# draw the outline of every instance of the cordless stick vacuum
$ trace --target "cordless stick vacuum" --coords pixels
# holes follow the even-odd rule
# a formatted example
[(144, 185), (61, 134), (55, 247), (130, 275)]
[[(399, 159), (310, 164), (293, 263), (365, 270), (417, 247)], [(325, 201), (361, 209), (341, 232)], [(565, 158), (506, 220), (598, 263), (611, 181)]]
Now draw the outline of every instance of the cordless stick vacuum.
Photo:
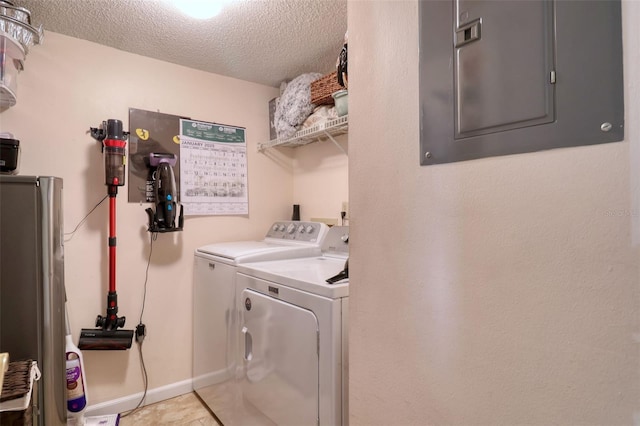
[(103, 144), (102, 147), (105, 166), (106, 184), (108, 188), (109, 204), (109, 236), (108, 240), (109, 252), (109, 289), (107, 299), (106, 316), (98, 315), (96, 321), (96, 329), (82, 329), (78, 346), (81, 350), (125, 350), (131, 348), (134, 330), (119, 330), (119, 328), (124, 327), (126, 318), (117, 316), (118, 311), (116, 285), (116, 199), (118, 187), (125, 185), (125, 167), (126, 159), (125, 155), (126, 139), (129, 132), (123, 132), (121, 120), (110, 119), (103, 123), (102, 129), (94, 128), (89, 129), (92, 137)]

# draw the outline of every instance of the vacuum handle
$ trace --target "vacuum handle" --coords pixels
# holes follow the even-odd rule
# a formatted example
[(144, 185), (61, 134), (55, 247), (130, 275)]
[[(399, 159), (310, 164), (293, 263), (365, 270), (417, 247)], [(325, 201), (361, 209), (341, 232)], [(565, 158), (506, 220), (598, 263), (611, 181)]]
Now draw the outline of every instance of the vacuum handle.
[(243, 327), (242, 332), (244, 336), (245, 344), (244, 356), (244, 360), (248, 362), (252, 360), (252, 337), (247, 327)]

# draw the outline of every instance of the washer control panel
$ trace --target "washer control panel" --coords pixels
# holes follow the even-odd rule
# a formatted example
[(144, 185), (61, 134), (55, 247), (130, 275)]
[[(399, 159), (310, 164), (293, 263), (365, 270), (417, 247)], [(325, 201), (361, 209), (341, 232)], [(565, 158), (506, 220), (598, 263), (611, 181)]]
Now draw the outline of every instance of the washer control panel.
[(317, 222), (289, 221), (281, 221), (273, 223), (266, 235), (266, 238), (291, 240), (315, 243), (322, 240), (327, 232), (328, 228), (326, 224)]

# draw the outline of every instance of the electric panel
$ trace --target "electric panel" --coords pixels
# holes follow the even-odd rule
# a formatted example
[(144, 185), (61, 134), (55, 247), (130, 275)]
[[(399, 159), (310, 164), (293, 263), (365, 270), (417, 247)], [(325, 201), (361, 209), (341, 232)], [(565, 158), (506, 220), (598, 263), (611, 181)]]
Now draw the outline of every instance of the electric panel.
[(420, 1), (420, 159), (422, 166), (564, 147), (621, 141), (624, 137), (624, 119), (620, 1), (573, 1), (533, 0), (509, 1), (451, 0), (449, 1)]

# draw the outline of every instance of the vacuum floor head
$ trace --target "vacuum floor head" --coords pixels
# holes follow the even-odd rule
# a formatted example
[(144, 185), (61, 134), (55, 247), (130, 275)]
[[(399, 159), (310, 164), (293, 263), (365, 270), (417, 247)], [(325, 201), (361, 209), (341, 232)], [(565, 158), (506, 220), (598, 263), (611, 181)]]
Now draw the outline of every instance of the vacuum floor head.
[(130, 330), (81, 329), (81, 332), (78, 344), (78, 348), (82, 350), (126, 350), (131, 348), (133, 339), (134, 331)]

